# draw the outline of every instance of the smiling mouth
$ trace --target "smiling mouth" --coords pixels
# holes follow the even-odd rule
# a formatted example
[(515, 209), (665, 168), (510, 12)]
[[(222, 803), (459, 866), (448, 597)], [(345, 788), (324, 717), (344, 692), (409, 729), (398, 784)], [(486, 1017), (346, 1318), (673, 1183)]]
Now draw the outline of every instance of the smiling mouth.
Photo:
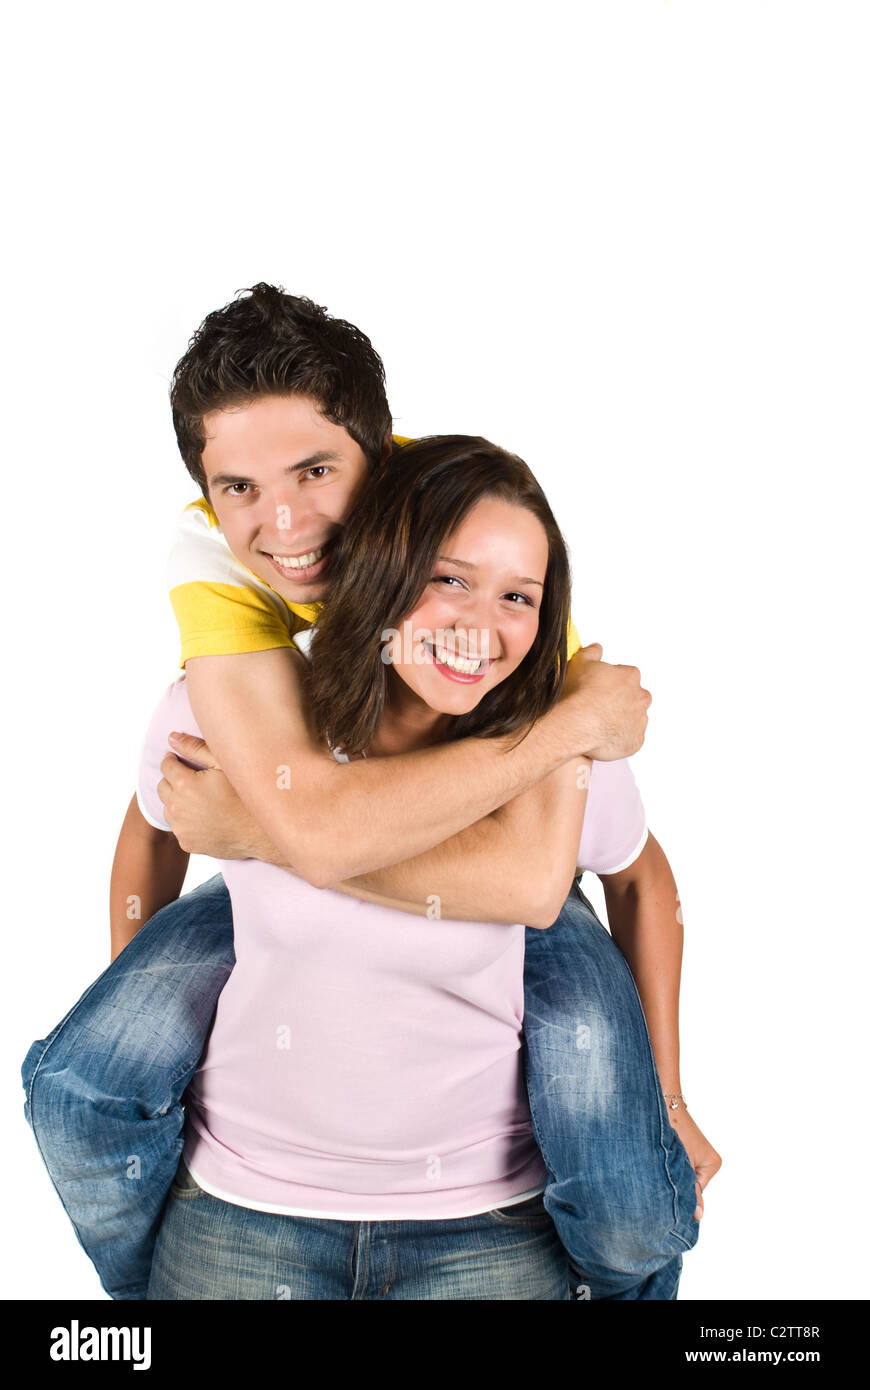
[(295, 579), (306, 579), (320, 573), (331, 546), (331, 540), (320, 546), (295, 556), (267, 552), (263, 552), (283, 576)]
[(423, 641), (423, 645), (430, 654), (435, 664), (440, 667), (445, 667), (452, 675), (468, 678), (482, 677), (493, 664), (493, 659), (463, 657), (437, 644)]

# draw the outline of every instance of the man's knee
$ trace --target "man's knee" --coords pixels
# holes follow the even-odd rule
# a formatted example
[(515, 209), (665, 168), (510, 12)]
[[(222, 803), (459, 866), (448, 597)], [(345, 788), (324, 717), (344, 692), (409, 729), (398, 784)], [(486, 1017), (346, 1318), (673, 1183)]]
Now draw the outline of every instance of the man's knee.
[(31, 1102), (31, 1093), (35, 1077), (38, 1071), (39, 1063), (47, 1045), (47, 1040), (41, 1039), (35, 1041), (28, 1050), (21, 1068), (21, 1076), (25, 1094), (25, 1116), (28, 1122), (32, 1127)]
[(198, 1060), (199, 1040), (156, 1016), (123, 1010), (118, 1001), (99, 998), (82, 1003), (47, 1040), (36, 1041), (30, 1048), (21, 1069), (25, 1092), (25, 1115), (34, 1132), (49, 1137), (51, 1132), (70, 1137), (102, 1119), (148, 1120), (165, 1114), (178, 1100)]

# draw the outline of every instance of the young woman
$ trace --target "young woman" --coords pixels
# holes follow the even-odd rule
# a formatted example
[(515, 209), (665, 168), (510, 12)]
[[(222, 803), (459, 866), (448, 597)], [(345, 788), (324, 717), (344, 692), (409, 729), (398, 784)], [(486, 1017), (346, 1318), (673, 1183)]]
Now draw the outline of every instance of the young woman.
[[(567, 1298), (577, 1276), (601, 1280), (596, 1296), (620, 1296), (619, 1268), (668, 1270), (659, 1297), (675, 1297), (681, 1253), (696, 1240), (695, 1176), (685, 1148), (668, 1119), (628, 967), (624, 1011), (615, 999), (613, 1020), (577, 1017), (559, 989), (557, 955), (543, 956), (532, 988), (526, 963), (527, 1051), (522, 1039), (525, 926), (457, 921), (441, 915), (437, 881), (425, 903), (402, 912), (315, 887), (274, 865), (246, 857), (223, 864), (235, 921), (236, 965), (220, 998), (210, 1040), (190, 1088), (184, 1153), (158, 1235), (149, 1291), (150, 1298)], [(526, 731), (557, 699), (565, 676), (569, 578), (566, 549), (541, 491), (524, 463), (482, 440), (448, 436), (414, 443), (377, 478), (344, 532), (339, 578), (299, 667), (312, 708), (312, 739), (326, 739), (338, 757), (384, 757), (451, 739)], [(553, 855), (573, 881), (582, 830), (592, 829), (593, 849), (580, 866), (626, 872), (613, 856), (615, 839), (629, 831), (634, 863), (649, 843), (628, 765), (580, 763), (552, 774), (573, 790), (572, 814), (553, 830)], [(150, 820), (166, 825), (157, 787), (170, 729), (196, 730), (181, 680), (172, 688), (151, 723), (140, 781), (140, 804)], [(566, 1096), (559, 1078), (577, 1079), (576, 1052), (588, 1053), (587, 1083)], [(586, 1152), (578, 1154), (576, 1116), (583, 1109)], [(588, 788), (596, 819), (584, 828)], [(277, 774), (292, 795), (292, 767)], [(536, 946), (558, 936), (530, 930)], [(632, 1084), (613, 1084), (628, 1066)], [(653, 1227), (657, 1249), (642, 1250)]]

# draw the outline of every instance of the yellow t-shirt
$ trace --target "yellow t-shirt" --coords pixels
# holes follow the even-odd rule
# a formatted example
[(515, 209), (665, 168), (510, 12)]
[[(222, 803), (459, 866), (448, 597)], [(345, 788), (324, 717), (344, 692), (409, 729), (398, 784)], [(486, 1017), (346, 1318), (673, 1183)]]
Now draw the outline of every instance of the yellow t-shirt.
[[(294, 634), (316, 622), (322, 603), (292, 604), (285, 601), (271, 586), (240, 563), (229, 548), (215, 513), (204, 497), (184, 509), (169, 558), (169, 582), (170, 598), (181, 633), (181, 667), (192, 657), (207, 655), (230, 655), (292, 646)], [(568, 618), (567, 651), (569, 661), (581, 645), (572, 619)], [(398, 445), (409, 441), (399, 436), (393, 436)]]

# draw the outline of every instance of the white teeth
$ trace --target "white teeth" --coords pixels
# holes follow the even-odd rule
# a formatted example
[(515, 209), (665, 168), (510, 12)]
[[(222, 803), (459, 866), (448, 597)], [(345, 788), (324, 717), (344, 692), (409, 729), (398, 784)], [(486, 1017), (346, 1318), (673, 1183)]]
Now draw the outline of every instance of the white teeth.
[(439, 662), (463, 674), (475, 674), (482, 665), (482, 658), (474, 659), (461, 658), (440, 646), (435, 645), (433, 649)]
[(324, 547), (322, 547), (303, 556), (295, 557), (287, 557), (276, 555), (272, 556), (273, 560), (284, 568), (298, 569), (307, 567), (313, 564), (323, 555)]

